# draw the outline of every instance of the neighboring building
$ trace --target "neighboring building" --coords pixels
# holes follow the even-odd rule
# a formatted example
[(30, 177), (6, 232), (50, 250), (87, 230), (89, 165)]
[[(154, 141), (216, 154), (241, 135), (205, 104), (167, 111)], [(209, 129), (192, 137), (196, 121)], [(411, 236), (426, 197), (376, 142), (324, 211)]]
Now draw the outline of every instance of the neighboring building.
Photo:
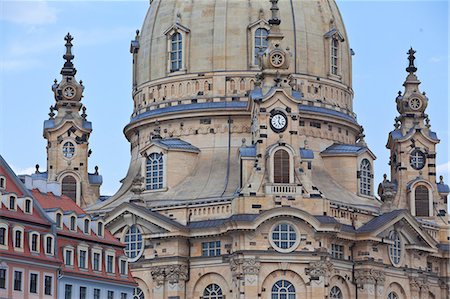
[(1, 198), (0, 221), (0, 298), (56, 298), (58, 273), (61, 263), (55, 251), (56, 241), (56, 227), (33, 197), (30, 191), (26, 189), (0, 154), (0, 194)]
[[(72, 295), (80, 291), (81, 277), (89, 277), (97, 283), (109, 277), (132, 285), (130, 276), (118, 274), (124, 260), (118, 242), (105, 233), (104, 239), (98, 236), (99, 215), (104, 216), (106, 228), (118, 239), (126, 244), (125, 251), (138, 284), (133, 299), (237, 299), (252, 298), (271, 299), (330, 298), (386, 299), (433, 298), (448, 299), (450, 280), (449, 218), (447, 208), (448, 185), (436, 177), (437, 134), (431, 130), (426, 110), (428, 99), (420, 90), (413, 49), (408, 54), (407, 77), (396, 100), (399, 115), (395, 120), (395, 130), (389, 133), (387, 147), (391, 152), (391, 174), (374, 190), (374, 155), (364, 140), (363, 129), (353, 112), (352, 53), (342, 18), (335, 1), (221, 0), (195, 1), (173, 0), (151, 0), (148, 13), (130, 48), (133, 58), (133, 112), (124, 132), (131, 146), (131, 165), (117, 193), (108, 199), (99, 197), (100, 175), (87, 173), (88, 140), (92, 127), (80, 102), (84, 86), (75, 80), (71, 36), (66, 36), (66, 62), (62, 70), (63, 80), (53, 86), (58, 114), (51, 111), (44, 125), (44, 136), (49, 140), (47, 172), (23, 178), (34, 188), (41, 185), (40, 191), (54, 190), (70, 197), (33, 193), (54, 221), (60, 215), (62, 229), (57, 232), (64, 261), (60, 290)], [(116, 269), (114, 274), (93, 272), (95, 244), (100, 242), (103, 267)], [(92, 218), (76, 207), (75, 203), (82, 205)], [(117, 248), (111, 257), (108, 261), (108, 248)]]

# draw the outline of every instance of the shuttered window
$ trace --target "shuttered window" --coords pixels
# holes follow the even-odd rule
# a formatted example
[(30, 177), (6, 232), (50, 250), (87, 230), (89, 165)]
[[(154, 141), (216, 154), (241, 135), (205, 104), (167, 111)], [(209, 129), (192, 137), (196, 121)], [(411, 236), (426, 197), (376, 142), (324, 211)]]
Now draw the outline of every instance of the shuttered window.
[(67, 175), (69, 176), (64, 177), (62, 181), (62, 193), (72, 199), (72, 200), (76, 202), (77, 192), (77, 185), (76, 180), (73, 176)]
[(424, 186), (418, 186), (415, 190), (415, 212), (416, 216), (424, 216), (428, 217), (429, 215), (429, 195), (428, 190), (429, 189)]
[(290, 165), (289, 160), (289, 155), (287, 151), (282, 149), (280, 149), (275, 152), (274, 157), (274, 183), (290, 183), (289, 170)]

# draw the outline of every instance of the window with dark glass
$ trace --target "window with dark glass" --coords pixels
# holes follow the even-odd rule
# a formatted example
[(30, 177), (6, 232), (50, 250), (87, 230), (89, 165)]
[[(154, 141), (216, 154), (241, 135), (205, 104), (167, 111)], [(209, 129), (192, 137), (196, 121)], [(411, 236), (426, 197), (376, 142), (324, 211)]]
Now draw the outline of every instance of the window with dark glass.
[(2, 227), (0, 229), (0, 245), (6, 245), (6, 228)]
[(5, 289), (6, 287), (6, 269), (0, 269), (0, 289)]
[(25, 203), (25, 213), (31, 213), (31, 200), (26, 200)]
[(280, 280), (273, 285), (271, 292), (271, 298), (274, 299), (295, 299), (296, 297), (296, 293), (294, 285), (290, 282), (286, 280)]
[(100, 271), (100, 253), (94, 253), (93, 256), (93, 270), (98, 271)]
[(85, 219), (84, 222), (84, 232), (85, 234), (89, 234), (90, 229), (89, 227), (90, 221), (87, 219)]
[(37, 234), (32, 234), (31, 237), (31, 251), (37, 252), (38, 250), (38, 239), (39, 235)]
[(133, 292), (133, 297), (131, 298), (136, 299), (145, 299), (144, 293), (140, 288), (136, 287)]
[(68, 284), (66, 284), (65, 287), (65, 299), (71, 299), (72, 297), (72, 285)]
[(65, 265), (70, 266), (74, 265), (73, 264), (72, 261), (72, 257), (73, 251), (71, 250), (66, 250), (65, 253)]
[(70, 228), (73, 232), (76, 228), (76, 220), (75, 216), (71, 216), (70, 221)]
[(342, 299), (343, 297), (342, 292), (340, 288), (336, 286), (335, 286), (331, 289), (329, 298), (332, 299)]
[(121, 260), (120, 263), (120, 274), (124, 275), (128, 272), (126, 271), (127, 269), (127, 262), (125, 260)]
[(415, 215), (417, 216), (428, 217), (429, 215), (429, 192), (428, 188), (422, 185), (415, 187)]
[(333, 258), (338, 259), (343, 259), (344, 257), (344, 246), (342, 245), (332, 244), (331, 247), (331, 254)]
[(62, 226), (62, 215), (59, 213), (57, 213), (56, 216), (56, 223), (58, 228), (61, 228)]
[(14, 210), (15, 208), (15, 202), (16, 198), (14, 196), (10, 196), (9, 203), (9, 209)]
[(364, 159), (361, 161), (360, 168), (360, 192), (361, 194), (370, 196), (371, 195), (372, 183), (372, 176), (371, 165), (369, 161), (370, 160)]
[(114, 256), (110, 255), (108, 255), (107, 258), (107, 264), (106, 271), (109, 273), (113, 273), (113, 262)]
[(86, 269), (87, 267), (87, 251), (83, 250), (80, 250), (79, 253), (79, 267), (83, 269)]
[(101, 291), (100, 289), (94, 288), (94, 294), (93, 298), (96, 299), (100, 299)]
[(220, 286), (216, 284), (209, 284), (204, 290), (203, 295), (203, 299), (224, 299), (225, 297), (223, 294), (223, 292)]
[(264, 28), (259, 28), (255, 31), (254, 44), (254, 64), (256, 65), (260, 65), (260, 58), (268, 46), (267, 35), (268, 37), (268, 30)]
[(139, 257), (143, 249), (143, 244), (142, 233), (141, 229), (137, 226), (136, 225), (132, 225), (127, 231), (125, 235), (124, 243), (126, 244), (125, 251), (125, 253), (128, 257), (130, 261), (133, 261)]
[(30, 276), (30, 285), (29, 292), (32, 293), (37, 293), (38, 276), (39, 275), (35, 273), (31, 273)]
[(101, 237), (103, 236), (103, 224), (102, 222), (98, 222), (97, 227), (97, 235)]
[(221, 242), (219, 241), (213, 241), (209, 242), (203, 242), (202, 245), (202, 256), (220, 256), (221, 252)]
[(53, 252), (53, 238), (49, 236), (47, 236), (46, 239), (46, 254), (52, 254)]
[(331, 42), (331, 71), (333, 75), (338, 75), (338, 53), (339, 41), (335, 38), (333, 38)]
[(44, 279), (44, 294), (47, 295), (52, 295), (52, 280), (53, 280), (51, 276), (47, 276), (47, 274)]
[(83, 286), (80, 286), (79, 297), (81, 299), (86, 299), (87, 292), (87, 288)]
[(107, 295), (107, 299), (114, 299), (114, 291), (108, 290)]
[(20, 271), (14, 271), (14, 282), (13, 289), (16, 291), (22, 291), (22, 272)]
[(275, 152), (274, 157), (273, 164), (274, 162), (274, 183), (290, 183), (290, 163), (289, 159), (290, 159), (289, 155), (287, 151), (283, 149), (280, 149)]
[(64, 177), (62, 181), (62, 194), (67, 196), (76, 202), (77, 194), (77, 184), (76, 180), (73, 176), (69, 175), (68, 175)]
[(17, 248), (21, 248), (22, 246), (22, 232), (18, 230), (15, 233), (15, 247)]
[(121, 295), (121, 299), (127, 299), (127, 293), (123, 293), (122, 291)]

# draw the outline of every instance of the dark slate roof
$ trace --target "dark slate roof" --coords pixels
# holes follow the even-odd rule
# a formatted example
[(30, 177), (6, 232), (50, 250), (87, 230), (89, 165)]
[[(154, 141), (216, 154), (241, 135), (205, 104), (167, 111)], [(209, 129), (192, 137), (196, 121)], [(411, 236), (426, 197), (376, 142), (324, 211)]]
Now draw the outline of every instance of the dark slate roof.
[(449, 185), (442, 183), (438, 183), (437, 186), (438, 192), (441, 193), (450, 193), (450, 189)]
[(41, 179), (47, 180), (48, 176), (48, 173), (46, 172), (38, 172), (40, 173), (35, 173), (31, 174), (31, 177), (34, 179), (39, 179), (43, 180)]
[(357, 123), (355, 118), (342, 112), (331, 109), (326, 108), (307, 105), (299, 105), (299, 111), (312, 112), (316, 113), (329, 115), (340, 118), (344, 119), (353, 123)]
[(233, 215), (230, 217), (222, 219), (215, 219), (211, 220), (195, 221), (191, 222), (186, 226), (191, 229), (202, 228), (207, 228), (219, 226), (225, 223), (225, 222), (234, 221), (242, 221), (247, 222), (255, 220), (259, 215), (260, 214), (236, 214), (238, 215)]
[(429, 134), (428, 134), (430, 138), (436, 141), (439, 141), (439, 138), (437, 137), (437, 133), (430, 130), (429, 129)]
[(437, 246), (439, 250), (449, 252), (450, 250), (450, 244), (443, 244), (441, 243), (437, 245)]
[(181, 112), (196, 110), (205, 110), (228, 109), (243, 109), (247, 108), (247, 102), (233, 101), (229, 102), (209, 102), (201, 103), (185, 104), (160, 108), (144, 112), (132, 118), (131, 119), (131, 123), (147, 117), (151, 117), (161, 115), (168, 113)]
[(335, 143), (327, 148), (323, 151), (320, 153), (328, 153), (333, 154), (338, 153), (336, 154), (343, 153), (352, 153), (356, 154), (366, 149), (367, 149), (367, 147), (355, 145), (345, 144), (339, 144)]
[(356, 230), (353, 226), (345, 224), (342, 224), (341, 227), (341, 231), (344, 232), (355, 233), (356, 231)]
[(314, 159), (314, 154), (312, 150), (308, 149), (300, 148), (300, 155), (302, 159)]
[(92, 184), (97, 185), (101, 185), (103, 181), (101, 175), (92, 174), (88, 174), (89, 183)]
[(334, 218), (329, 216), (320, 215), (317, 215), (315, 216), (314, 216), (318, 221), (324, 224), (336, 224), (340, 223)]
[(256, 146), (251, 146), (247, 147), (242, 147), (239, 149), (241, 158), (242, 157), (256, 157)]
[(403, 136), (401, 132), (401, 130), (395, 130), (390, 132), (391, 137), (395, 140), (402, 138)]
[[(400, 139), (411, 133), (414, 129), (415, 128), (411, 128), (405, 135), (403, 135), (400, 129), (399, 129), (392, 131), (389, 133), (391, 137), (395, 140)], [(436, 132), (429, 130), (428, 133), (428, 137), (432, 139), (432, 140), (439, 141), (439, 139), (437, 136)]]
[(92, 123), (89, 121), (84, 120), (82, 124), (83, 129), (92, 130)]
[(372, 232), (376, 230), (399, 215), (405, 211), (406, 210), (400, 209), (402, 210), (395, 210), (381, 215), (371, 220), (356, 230), (359, 234), (360, 233)]
[(250, 98), (253, 100), (260, 100), (264, 97), (262, 93), (262, 89), (260, 88), (257, 88), (253, 89), (250, 93)]
[(153, 143), (157, 144), (163, 147), (163, 148), (172, 149), (176, 149), (200, 152), (199, 148), (198, 148), (187, 142), (178, 138), (166, 138), (164, 139), (152, 139)]
[(50, 120), (45, 120), (44, 123), (44, 129), (50, 129), (55, 127), (55, 120), (53, 119), (48, 119)]
[(292, 93), (292, 97), (297, 100), (299, 100), (303, 99), (303, 93), (299, 91), (293, 90)]

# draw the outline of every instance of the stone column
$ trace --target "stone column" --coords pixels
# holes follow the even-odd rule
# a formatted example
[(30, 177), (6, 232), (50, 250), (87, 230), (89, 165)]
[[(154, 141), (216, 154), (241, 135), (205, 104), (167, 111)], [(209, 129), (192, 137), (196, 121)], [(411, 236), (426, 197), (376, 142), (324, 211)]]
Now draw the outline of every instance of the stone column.
[(154, 287), (152, 291), (152, 299), (166, 299), (170, 297), (184, 299), (185, 293), (185, 283), (188, 277), (188, 266), (183, 264), (176, 264), (174, 265), (167, 265), (155, 266), (151, 267), (151, 271), (153, 282)]
[(152, 274), (153, 285), (153, 289), (151, 290), (152, 296), (153, 299), (164, 299), (165, 297), (165, 290), (164, 286), (165, 276), (165, 270), (163, 266), (154, 266), (150, 268), (151, 276)]
[(419, 275), (421, 276), (410, 276), (410, 281), (411, 299), (428, 299), (429, 291), (427, 276), (423, 275)]
[(235, 298), (243, 299), (248, 298), (258, 298), (258, 278), (260, 267), (260, 262), (256, 258), (252, 257), (239, 257), (235, 256), (230, 259), (230, 266), (233, 278), (233, 285), (237, 288)]
[(310, 286), (311, 290), (312, 298), (327, 298), (329, 290), (327, 286), (329, 282), (329, 278), (333, 268), (333, 264), (329, 261), (321, 260), (322, 261), (311, 262), (305, 270), (306, 274), (310, 276)]
[(376, 297), (376, 279), (373, 274), (371, 269), (358, 269), (356, 270), (355, 271), (355, 280), (357, 285), (358, 291), (358, 299), (375, 299)]

